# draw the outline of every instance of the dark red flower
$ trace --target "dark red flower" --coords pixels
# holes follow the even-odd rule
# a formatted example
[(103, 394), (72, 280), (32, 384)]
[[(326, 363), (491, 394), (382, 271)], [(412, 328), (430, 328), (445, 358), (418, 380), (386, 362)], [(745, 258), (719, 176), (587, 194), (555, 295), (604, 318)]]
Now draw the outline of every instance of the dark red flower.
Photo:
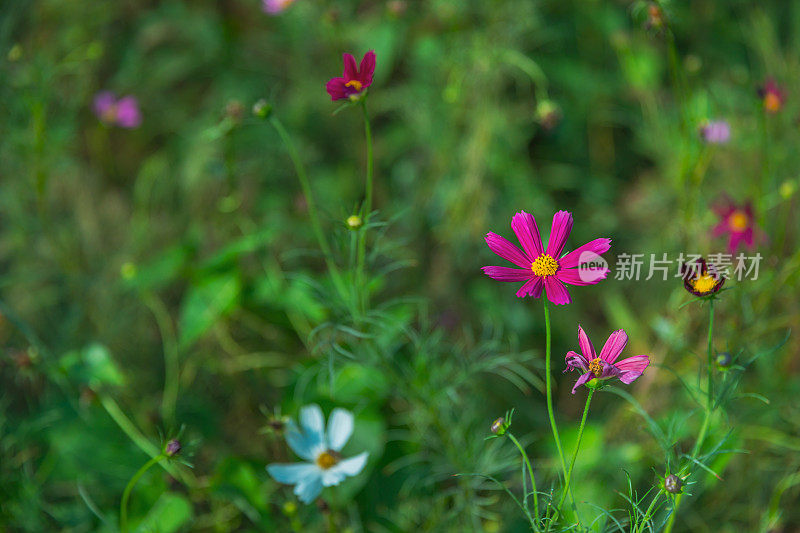
[(681, 265), (680, 271), (684, 281), (684, 286), (687, 291), (696, 296), (701, 297), (707, 296), (718, 292), (722, 287), (725, 281), (724, 277), (713, 264), (708, 264), (703, 257), (692, 263), (685, 263)]
[(371, 50), (364, 55), (359, 67), (357, 67), (355, 58), (350, 54), (343, 54), (344, 69), (343, 76), (332, 78), (326, 85), (326, 90), (330, 94), (332, 101), (344, 99), (358, 100), (372, 83), (376, 64), (376, 56), (374, 51)]

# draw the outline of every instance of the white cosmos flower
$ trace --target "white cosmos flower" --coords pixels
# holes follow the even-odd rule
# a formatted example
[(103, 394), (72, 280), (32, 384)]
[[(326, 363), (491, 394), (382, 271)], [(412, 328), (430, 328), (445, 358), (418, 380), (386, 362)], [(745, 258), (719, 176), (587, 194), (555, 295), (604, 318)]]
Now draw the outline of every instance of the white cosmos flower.
[(294, 492), (303, 503), (310, 503), (319, 495), (324, 487), (339, 485), (347, 476), (355, 476), (363, 470), (367, 460), (368, 452), (363, 452), (351, 458), (343, 459), (340, 452), (352, 434), (354, 425), (354, 417), (350, 411), (336, 407), (331, 413), (326, 430), (324, 424), (324, 418), (321, 408), (314, 403), (300, 409), (300, 429), (292, 420), (287, 424), (286, 439), (289, 446), (298, 456), (308, 461), (294, 464), (271, 464), (267, 466), (268, 473), (278, 482), (295, 485)]

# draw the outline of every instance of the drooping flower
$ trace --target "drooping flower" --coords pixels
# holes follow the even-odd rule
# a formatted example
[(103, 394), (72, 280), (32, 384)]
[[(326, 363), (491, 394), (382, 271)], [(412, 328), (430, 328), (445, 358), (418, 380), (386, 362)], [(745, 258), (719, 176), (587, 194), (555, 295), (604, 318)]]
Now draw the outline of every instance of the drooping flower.
[(758, 91), (759, 98), (761, 98), (765, 111), (773, 115), (782, 109), (785, 102), (786, 95), (782, 88), (772, 79), (768, 79), (762, 87)]
[(725, 279), (713, 264), (707, 264), (704, 258), (699, 258), (695, 262), (681, 264), (680, 271), (684, 281), (684, 286), (688, 292), (696, 296), (701, 297), (708, 296), (717, 292), (721, 289), (724, 283)]
[(333, 78), (327, 82), (326, 89), (333, 101), (344, 99), (349, 99), (353, 101), (359, 100), (371, 84), (376, 65), (376, 56), (374, 51), (370, 50), (364, 56), (358, 68), (355, 59), (351, 54), (343, 54), (344, 69), (343, 76)]
[(707, 121), (699, 129), (700, 136), (702, 140), (710, 144), (725, 144), (730, 140), (731, 130), (729, 123), (723, 120), (717, 120), (715, 121)]
[(344, 459), (340, 452), (352, 434), (354, 425), (353, 413), (337, 407), (331, 412), (326, 429), (322, 410), (317, 404), (311, 404), (300, 409), (300, 429), (291, 419), (286, 426), (286, 439), (289, 446), (297, 455), (308, 462), (289, 464), (271, 464), (266, 467), (268, 472), (277, 482), (295, 485), (294, 492), (303, 503), (310, 503), (319, 495), (324, 487), (339, 485), (346, 477), (358, 475), (366, 464), (368, 452), (363, 452), (355, 456)]
[(138, 127), (141, 123), (142, 119), (137, 100), (134, 96), (126, 96), (118, 99), (114, 93), (109, 91), (103, 91), (96, 94), (93, 104), (93, 108), (96, 115), (100, 120), (107, 124), (129, 129)]
[(712, 236), (716, 238), (729, 233), (728, 252), (732, 254), (737, 251), (742, 242), (750, 249), (754, 247), (755, 234), (757, 230), (754, 219), (752, 204), (749, 202), (739, 205), (735, 204), (728, 198), (724, 198), (715, 204), (712, 208), (719, 218), (719, 223), (712, 229)]
[(262, 7), (265, 12), (271, 15), (275, 15), (279, 14), (291, 5), (296, 0), (262, 0)]
[(575, 394), (577, 388), (595, 379), (602, 381), (613, 378), (617, 378), (625, 384), (630, 384), (643, 374), (650, 361), (647, 355), (638, 355), (617, 361), (619, 356), (627, 344), (628, 338), (624, 330), (620, 329), (611, 334), (603, 347), (599, 356), (597, 356), (593, 346), (583, 329), (579, 325), (578, 330), (578, 338), (580, 353), (569, 351), (565, 359), (566, 367), (564, 372), (577, 369), (583, 373), (573, 387), (571, 394)]
[(548, 299), (555, 304), (560, 305), (571, 303), (571, 296), (564, 285), (589, 285), (597, 283), (608, 276), (609, 270), (600, 254), (610, 250), (611, 238), (598, 238), (562, 256), (563, 250), (573, 224), (573, 217), (568, 211), (559, 211), (553, 216), (552, 227), (546, 251), (543, 247), (538, 227), (533, 216), (523, 211), (513, 215), (511, 226), (522, 246), (521, 250), (504, 238), (494, 233), (486, 233), (486, 241), (490, 249), (496, 254), (519, 267), (485, 266), (481, 269), (491, 278), (506, 282), (525, 282), (516, 293), (517, 297), (532, 296), (539, 299), (544, 289)]

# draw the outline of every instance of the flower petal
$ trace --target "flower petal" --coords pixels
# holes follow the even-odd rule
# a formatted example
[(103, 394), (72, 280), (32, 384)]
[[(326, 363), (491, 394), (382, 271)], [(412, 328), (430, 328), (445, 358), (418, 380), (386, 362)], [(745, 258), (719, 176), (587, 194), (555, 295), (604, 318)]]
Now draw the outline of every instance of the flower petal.
[(583, 356), (587, 364), (596, 358), (596, 354), (592, 344), (587, 335), (579, 324), (578, 331), (579, 345)]
[(567, 239), (571, 231), (573, 223), (573, 218), (570, 212), (564, 211), (558, 211), (553, 218), (552, 225), (547, 248), (547, 254), (558, 260), (560, 257)]
[(314, 475), (310, 475), (295, 486), (294, 492), (303, 503), (309, 504), (321, 493), (323, 486), (322, 473), (318, 468)]
[(712, 237), (716, 238), (731, 230), (728, 223), (727, 218), (717, 224), (712, 230)]
[(318, 454), (324, 451), (324, 442), (320, 441), (317, 435), (312, 434), (310, 435), (302, 433), (293, 421), (288, 421), (286, 428), (286, 441), (290, 448), (300, 457), (309, 461), (313, 461)]
[(511, 225), (514, 232), (526, 253), (533, 261), (543, 253), (543, 247), (541, 241), (540, 233), (534, 217), (530, 214), (522, 211), (512, 217)]
[(575, 394), (577, 388), (583, 385), (594, 377), (594, 374), (591, 372), (587, 372), (582, 374), (576, 382), (572, 389), (572, 394)]
[(347, 98), (347, 94), (345, 84), (345, 79), (341, 77), (335, 77), (328, 81), (326, 85), (326, 89), (328, 93), (331, 97), (331, 100), (334, 101), (342, 99)]
[(99, 118), (103, 119), (112, 106), (114, 106), (116, 99), (114, 94), (110, 91), (103, 91), (96, 94), (93, 103), (93, 109), (95, 113)]
[(317, 473), (319, 469), (316, 465), (309, 463), (281, 464), (269, 464), (266, 469), (270, 476), (277, 481), (281, 483), (295, 485), (308, 477)]
[(563, 268), (574, 268), (584, 263), (596, 260), (602, 254), (608, 251), (611, 245), (611, 238), (598, 238), (587, 243), (566, 254), (564, 257), (559, 259), (559, 265)]
[(530, 269), (533, 259), (527, 256), (508, 240), (494, 233), (488, 232), (485, 238), (487, 244), (492, 251), (499, 256), (515, 264), (521, 268)]
[(508, 267), (490, 266), (484, 266), (482, 269), (486, 275), (496, 280), (507, 282), (516, 282), (530, 280), (534, 275), (531, 271)]
[(345, 409), (339, 408), (335, 408), (329, 417), (327, 429), (327, 442), (328, 448), (338, 452), (342, 449), (352, 434), (354, 425), (354, 418), (352, 413)]
[(547, 298), (556, 305), (563, 305), (571, 303), (571, 298), (566, 288), (563, 283), (553, 276), (547, 276), (544, 281)]
[(307, 437), (316, 437), (319, 441), (324, 443), (325, 439), (324, 432), (324, 417), (321, 408), (315, 404), (311, 404), (301, 408), (299, 418), (302, 427)]
[(373, 76), (376, 66), (376, 56), (374, 50), (369, 50), (364, 56), (360, 64), (358, 75), (364, 89), (370, 86), (373, 80)]
[(532, 296), (535, 298), (539, 298), (541, 294), (544, 285), (542, 278), (538, 277), (533, 277), (527, 281), (520, 288), (516, 293), (516, 296), (520, 297), (524, 297), (528, 295)]
[(629, 372), (635, 372), (641, 374), (646, 369), (650, 362), (649, 356), (643, 355), (637, 355), (622, 360), (616, 363), (615, 366), (624, 373)]
[(356, 63), (354, 56), (348, 53), (344, 53), (343, 56), (344, 69), (343, 74), (343, 78), (347, 81), (358, 80), (358, 71)]
[(355, 476), (362, 471), (366, 464), (368, 456), (368, 452), (362, 452), (362, 453), (350, 458), (341, 461), (337, 464), (329, 469), (323, 472), (322, 482), (325, 487), (337, 485), (347, 477)]
[(610, 271), (608, 268), (596, 268), (592, 269), (586, 268), (571, 268), (569, 269), (562, 269), (556, 272), (555, 277), (564, 283), (577, 286), (581, 286), (590, 285), (598, 283), (606, 278)]
[(610, 335), (602, 349), (600, 354), (600, 358), (609, 364), (613, 364), (626, 346), (628, 339), (627, 335), (624, 330), (620, 329), (615, 331)]
[(131, 96), (127, 96), (120, 99), (117, 103), (117, 123), (120, 127), (127, 128), (135, 128), (139, 126), (142, 120), (137, 101), (135, 97)]
[(565, 372), (573, 370), (577, 368), (584, 372), (588, 371), (588, 361), (583, 355), (573, 351), (568, 351), (565, 358), (565, 363), (566, 367), (564, 371)]

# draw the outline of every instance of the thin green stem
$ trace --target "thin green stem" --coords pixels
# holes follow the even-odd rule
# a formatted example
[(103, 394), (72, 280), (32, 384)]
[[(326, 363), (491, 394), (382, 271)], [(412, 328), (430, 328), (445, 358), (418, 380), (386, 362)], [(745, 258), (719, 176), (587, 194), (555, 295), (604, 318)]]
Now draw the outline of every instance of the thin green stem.
[(161, 408), (162, 420), (166, 423), (172, 423), (174, 419), (175, 409), (179, 392), (179, 377), (180, 371), (179, 350), (174, 327), (167, 309), (163, 302), (154, 293), (146, 292), (142, 295), (144, 302), (154, 315), (162, 340), (162, 347), (164, 355), (165, 374)]
[(554, 439), (562, 468), (563, 475), (566, 481), (567, 471), (559, 435), (553, 409), (551, 374), (551, 334), (548, 301), (543, 296), (546, 333), (546, 370), (546, 399), (549, 418)]
[(366, 158), (365, 199), (362, 208), (362, 225), (359, 229), (357, 264), (357, 283), (361, 289), (361, 296), (360, 300), (362, 312), (366, 309), (368, 297), (368, 291), (366, 285), (365, 273), (366, 251), (366, 236), (369, 219), (372, 209), (373, 185), (373, 157), (371, 127), (365, 99), (361, 102), (365, 126)]
[(595, 390), (590, 388), (585, 405), (579, 428), (576, 445), (566, 476), (565, 487), (562, 493), (557, 509), (557, 514), (560, 513), (563, 503), (570, 488), (571, 478), (575, 462), (578, 455), (585, 424), (587, 417), (591, 401)]
[(129, 481), (124, 490), (121, 501), (120, 508), (120, 528), (122, 533), (128, 533), (127, 514), (128, 501), (132, 490), (138, 481), (147, 470), (158, 462), (167, 457), (162, 453), (147, 461), (133, 476)]
[(270, 118), (270, 122), (279, 134), (288, 152), (301, 185), (308, 209), (310, 221), (319, 246), (323, 253), (325, 261), (334, 283), (341, 296), (346, 299), (347, 293), (339, 270), (334, 261), (331, 249), (323, 233), (313, 196), (309, 180), (299, 153), (290, 136), (280, 121), (273, 114)]
[[(523, 461), (528, 471), (528, 475), (531, 480), (532, 490), (534, 502), (534, 514), (537, 521), (539, 516), (538, 493), (532, 465), (526, 452), (517, 439), (509, 431), (506, 434), (516, 446), (522, 456)], [(527, 510), (527, 492), (524, 496), (523, 503)]]
[(659, 499), (661, 492), (660, 491), (656, 493), (647, 509), (644, 514), (642, 523), (637, 526), (635, 533), (641, 533), (641, 532), (647, 523), (650, 518), (650, 514), (655, 506), (655, 505)]

